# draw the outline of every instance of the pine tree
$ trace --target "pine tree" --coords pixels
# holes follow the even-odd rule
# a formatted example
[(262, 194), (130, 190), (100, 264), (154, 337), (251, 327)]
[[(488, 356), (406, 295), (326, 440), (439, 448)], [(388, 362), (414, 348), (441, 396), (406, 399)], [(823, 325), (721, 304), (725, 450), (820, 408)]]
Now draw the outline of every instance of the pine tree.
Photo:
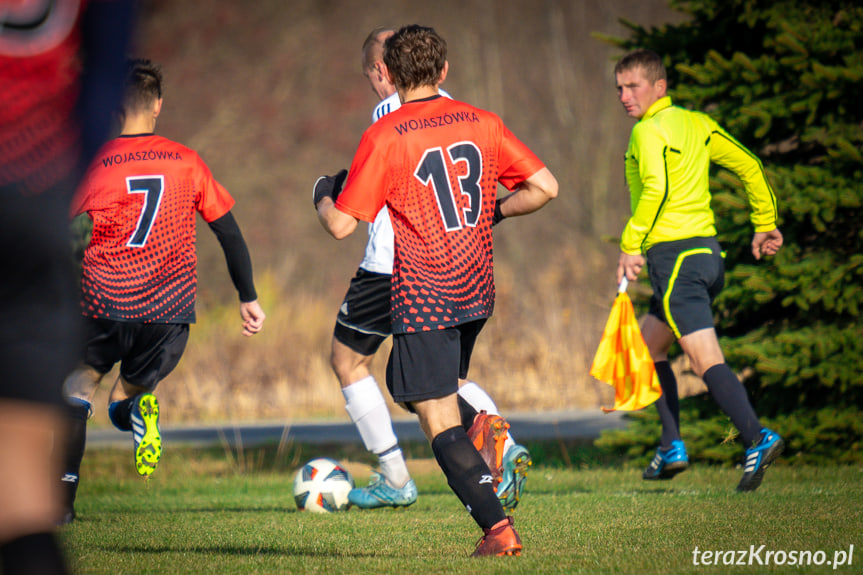
[(773, 419), (790, 441), (790, 447), (815, 460), (832, 455), (846, 461), (863, 461), (863, 323), (858, 321), (863, 305), (863, 42), (863, 6), (853, 1), (807, 0), (671, 0), (672, 7), (690, 16), (682, 24), (648, 29), (622, 19), (631, 31), (629, 39), (615, 41), (623, 50), (646, 47), (663, 55), (669, 74), (670, 93), (675, 104), (708, 113), (762, 159), (779, 202), (780, 226), (786, 243), (777, 256), (755, 263), (749, 245), (753, 232), (742, 184), (731, 174), (718, 169), (710, 174), (720, 242), (726, 250), (726, 287), (715, 306), (717, 327), (728, 364), (745, 375), (745, 384), (762, 419)]

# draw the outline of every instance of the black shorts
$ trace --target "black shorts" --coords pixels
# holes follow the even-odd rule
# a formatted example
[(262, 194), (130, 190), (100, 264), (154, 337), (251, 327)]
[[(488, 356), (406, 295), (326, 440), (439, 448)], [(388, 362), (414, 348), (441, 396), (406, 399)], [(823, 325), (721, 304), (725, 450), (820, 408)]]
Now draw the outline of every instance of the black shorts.
[(176, 367), (182, 356), (189, 337), (189, 324), (156, 324), (124, 322), (95, 318), (85, 318), (87, 341), (85, 356), (85, 363), (101, 374), (107, 374), (116, 363), (120, 361), (120, 376), (130, 384), (152, 391)]
[(700, 237), (657, 244), (647, 252), (647, 265), (653, 293), (650, 303), (650, 312), (668, 325), (678, 339), (698, 330), (715, 327), (711, 304), (724, 287), (724, 263), (720, 245), (715, 237)]
[(391, 333), (391, 275), (376, 273), (359, 268), (349, 287), (339, 311), (334, 330), (334, 338), (359, 354), (367, 356), (375, 354), (383, 342)]
[(458, 379), (467, 377), (471, 358), (476, 339), (486, 322), (485, 318), (439, 330), (426, 331), (407, 334), (394, 334), (393, 339), (393, 347), (387, 367), (386, 375), (387, 385), (394, 401), (400, 403), (445, 397), (458, 391)]
[(12, 187), (0, 187), (0, 363), (2, 370), (0, 381), (0, 398), (59, 405), (63, 404), (62, 383), (78, 362), (83, 335), (69, 231), (68, 196), (63, 190), (73, 188), (60, 186), (37, 195)]

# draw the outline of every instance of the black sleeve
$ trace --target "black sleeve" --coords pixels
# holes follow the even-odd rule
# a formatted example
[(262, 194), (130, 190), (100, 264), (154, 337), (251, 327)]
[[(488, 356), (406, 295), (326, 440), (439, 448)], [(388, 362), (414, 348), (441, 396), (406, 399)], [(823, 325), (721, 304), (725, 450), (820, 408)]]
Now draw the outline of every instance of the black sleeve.
[(253, 276), (251, 258), (240, 229), (230, 210), (227, 214), (208, 224), (218, 239), (222, 247), (230, 276), (239, 294), (240, 302), (250, 302), (257, 299)]

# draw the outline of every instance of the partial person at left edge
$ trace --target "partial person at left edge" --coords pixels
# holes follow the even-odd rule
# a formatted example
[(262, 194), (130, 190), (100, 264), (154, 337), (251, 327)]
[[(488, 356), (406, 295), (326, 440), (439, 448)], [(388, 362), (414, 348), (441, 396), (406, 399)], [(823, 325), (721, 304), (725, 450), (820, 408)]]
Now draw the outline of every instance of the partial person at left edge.
[(0, 568), (4, 575), (68, 573), (68, 564), (53, 532), (62, 504), (56, 479), (63, 453), (54, 447), (55, 437), (62, 437), (66, 426), (61, 389), (64, 378), (75, 365), (80, 331), (67, 213), (71, 196), (85, 167), (109, 133), (112, 112), (120, 98), (125, 57), (133, 37), (136, 3), (130, 0), (35, 0), (3, 3), (0, 12), (0, 239), (0, 394)]

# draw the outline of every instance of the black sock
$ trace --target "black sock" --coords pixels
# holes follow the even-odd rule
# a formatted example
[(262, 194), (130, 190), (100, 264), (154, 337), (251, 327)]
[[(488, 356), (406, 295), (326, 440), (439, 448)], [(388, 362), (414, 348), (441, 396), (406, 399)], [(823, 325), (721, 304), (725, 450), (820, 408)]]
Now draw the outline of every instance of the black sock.
[(122, 431), (132, 431), (130, 416), (134, 402), (137, 398), (137, 396), (120, 401), (111, 403), (109, 407), (109, 417), (116, 428)]
[(662, 390), (662, 396), (655, 402), (661, 423), (662, 431), (660, 446), (663, 450), (671, 447), (671, 442), (681, 439), (679, 428), (679, 401), (677, 384), (675, 375), (668, 361), (655, 362), (656, 371)]
[(64, 474), (61, 479), (64, 492), (64, 514), (73, 511), (79, 480), (80, 467), (85, 452), (86, 440), (86, 427), (90, 409), (88, 403), (77, 402), (69, 403), (67, 409), (67, 423), (68, 429), (65, 448), (64, 469)]
[(749, 401), (745, 388), (731, 369), (725, 363), (715, 365), (707, 370), (702, 377), (706, 384), (711, 395), (720, 407), (729, 417), (740, 433), (741, 439), (747, 448), (760, 439), (761, 424)]
[(0, 546), (0, 563), (3, 575), (64, 575), (68, 573), (62, 551), (53, 533), (38, 533), (17, 538)]
[(481, 528), (486, 530), (507, 517), (494, 490), (491, 473), (488, 467), (473, 445), (462, 427), (453, 427), (442, 432), (432, 440), (432, 449), (440, 466), (447, 478), (449, 485)]
[(457, 399), (462, 426), (467, 432), (473, 424), (475, 418), (478, 413), (476, 409), (464, 399), (461, 395), (457, 395)]

